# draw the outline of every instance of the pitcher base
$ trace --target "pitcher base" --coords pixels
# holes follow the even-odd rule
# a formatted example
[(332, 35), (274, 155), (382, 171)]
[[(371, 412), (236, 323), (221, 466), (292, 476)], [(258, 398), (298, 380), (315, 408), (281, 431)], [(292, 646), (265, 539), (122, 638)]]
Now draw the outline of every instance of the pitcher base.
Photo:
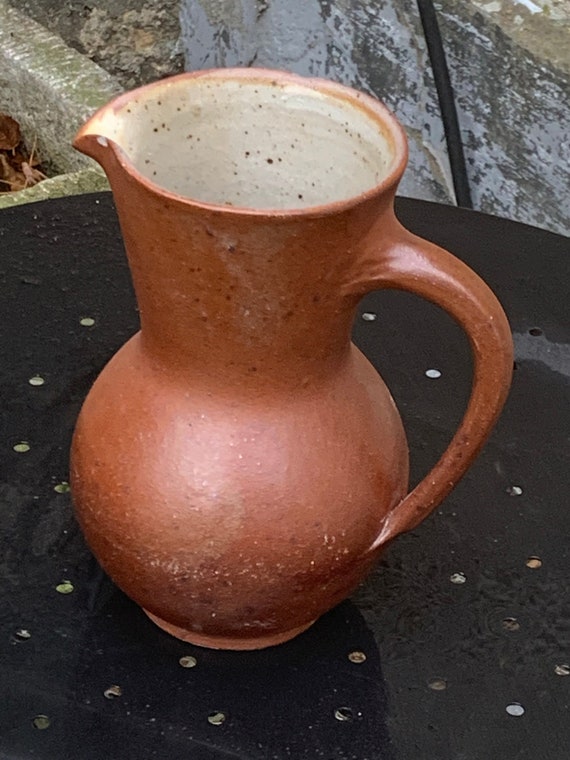
[(145, 613), (156, 625), (169, 634), (185, 642), (198, 646), (212, 649), (231, 650), (255, 650), (277, 645), (292, 639), (309, 628), (316, 621), (312, 620), (308, 623), (281, 633), (247, 638), (214, 636), (197, 632), (173, 625), (156, 616), (143, 608)]

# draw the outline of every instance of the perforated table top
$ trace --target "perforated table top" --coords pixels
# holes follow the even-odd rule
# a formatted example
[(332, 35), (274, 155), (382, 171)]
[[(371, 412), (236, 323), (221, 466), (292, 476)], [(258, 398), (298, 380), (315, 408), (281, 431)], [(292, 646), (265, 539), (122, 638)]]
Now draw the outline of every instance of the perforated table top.
[[(486, 449), (457, 489), (423, 525), (392, 543), (365, 586), (293, 642), (255, 653), (215, 652), (184, 644), (161, 631), (105, 577), (87, 549), (72, 515), (68, 485), (68, 450), (74, 422), (91, 383), (112, 354), (138, 327), (137, 313), (110, 193), (47, 201), (0, 212), (0, 665), (0, 758), (54, 760), (241, 759), (410, 760), (567, 760), (570, 756), (570, 240), (486, 215), (417, 201), (399, 200), (398, 215), (412, 230), (449, 248), (484, 277), (501, 299), (513, 326), (516, 350), (514, 381), (507, 407)], [(353, 337), (386, 379), (400, 408), (409, 437), (413, 482), (429, 469), (450, 438), (461, 416), (470, 386), (470, 358), (466, 339), (449, 318), (436, 308), (404, 293), (374, 293), (362, 301)]]

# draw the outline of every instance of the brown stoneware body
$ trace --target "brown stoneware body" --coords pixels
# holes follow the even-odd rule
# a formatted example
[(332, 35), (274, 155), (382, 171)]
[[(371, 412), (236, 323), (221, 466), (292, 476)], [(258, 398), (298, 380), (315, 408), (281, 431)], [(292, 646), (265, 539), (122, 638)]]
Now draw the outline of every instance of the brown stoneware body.
[[(78, 420), (72, 447), (72, 491), (77, 517), (94, 554), (115, 582), (167, 632), (198, 645), (235, 649), (259, 649), (291, 638), (348, 595), (363, 578), (387, 541), (416, 525), (445, 497), (473, 460), (498, 416), (509, 387), (512, 364), (511, 334), (501, 307), (486, 285), (454, 256), (406, 232), (394, 217), (393, 198), (406, 161), (405, 137), (393, 116), (377, 100), (332, 83), (264, 70), (227, 69), (180, 75), (121, 96), (97, 113), (77, 134), (75, 146), (102, 163), (112, 186), (140, 311), (141, 329), (109, 362), (89, 393)], [(363, 294), (382, 287), (409, 290), (442, 306), (463, 326), (471, 340), (475, 368), (472, 395), (460, 428), (433, 471), (408, 495), (408, 452), (399, 414), (382, 379), (349, 339), (356, 307)]]

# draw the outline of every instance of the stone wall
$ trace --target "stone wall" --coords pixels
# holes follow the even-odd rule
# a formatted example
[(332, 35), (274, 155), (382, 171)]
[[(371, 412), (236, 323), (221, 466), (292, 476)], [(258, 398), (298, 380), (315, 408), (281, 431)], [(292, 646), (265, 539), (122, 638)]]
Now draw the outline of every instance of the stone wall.
[(391, 0), (376, 0), (365, 5), (351, 0), (270, 0), (266, 2), (251, 0), (184, 0), (182, 15), (182, 30), (187, 69), (195, 69), (220, 66), (257, 66), (285, 68), (299, 73), (330, 78), (380, 95), (397, 114), (406, 127), (410, 144), (410, 166), (401, 189), (404, 194), (451, 203), (453, 191), (433, 81), (419, 20), (413, 3), (402, 3)]
[(85, 54), (117, 78), (126, 89), (183, 70), (183, 58), (180, 47), (179, 0), (64, 0), (9, 0), (19, 12), (27, 13), (36, 21), (62, 37), (68, 45)]
[[(441, 0), (437, 6), (456, 96), (474, 203), (478, 209), (565, 233), (570, 230), (570, 43), (568, 3), (558, 0), (536, 4), (531, 0)], [(301, 73), (329, 77), (378, 95), (393, 109), (406, 128), (410, 142), (410, 164), (400, 191), (413, 196), (452, 202), (453, 192), (437, 99), (415, 1), (386, 0), (183, 0), (181, 18), (184, 51), (187, 69), (235, 65), (281, 67)]]
[[(476, 207), (481, 210), (569, 234), (570, 229), (570, 8), (566, 3), (566, 14), (553, 18), (558, 2), (550, 14), (526, 9), (539, 7), (530, 0), (523, 2), (483, 0), (466, 4), (463, 0), (446, 0), (440, 3), (440, 23), (453, 76)], [(549, 5), (541, 1), (540, 5), (547, 9)]]
[[(234, 65), (280, 67), (306, 74), (329, 77), (380, 96), (395, 112), (408, 132), (411, 160), (400, 191), (404, 194), (444, 202), (455, 201), (435, 87), (415, 0), (147, 0), (8, 0), (12, 5), (62, 37), (67, 44), (91, 58), (127, 88), (187, 69)], [(478, 209), (565, 233), (570, 231), (570, 7), (568, 0), (435, 0), (455, 90), (474, 203)]]

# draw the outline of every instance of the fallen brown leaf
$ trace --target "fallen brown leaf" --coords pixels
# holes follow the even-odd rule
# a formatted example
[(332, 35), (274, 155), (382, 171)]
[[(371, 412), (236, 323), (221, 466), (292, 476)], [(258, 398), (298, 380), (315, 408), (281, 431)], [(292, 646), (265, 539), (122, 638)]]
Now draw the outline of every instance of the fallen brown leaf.
[(5, 113), (0, 113), (0, 150), (12, 150), (16, 148), (21, 141), (21, 134), (19, 125), (17, 121)]
[(29, 154), (24, 144), (18, 122), (6, 114), (0, 112), (0, 193), (19, 191), (35, 185), (48, 177), (37, 167), (41, 164), (36, 153), (36, 139)]
[(8, 187), (10, 191), (15, 191), (24, 189), (26, 186), (26, 178), (23, 173), (16, 170), (12, 167), (3, 153), (0, 153), (0, 184)]

